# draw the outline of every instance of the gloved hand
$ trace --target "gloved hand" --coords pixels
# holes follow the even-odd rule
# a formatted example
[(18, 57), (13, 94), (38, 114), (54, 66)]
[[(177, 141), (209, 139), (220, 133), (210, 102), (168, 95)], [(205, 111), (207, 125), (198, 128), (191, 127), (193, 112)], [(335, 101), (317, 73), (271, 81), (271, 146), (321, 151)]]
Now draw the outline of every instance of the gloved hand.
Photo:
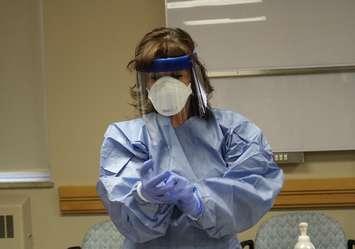
[(203, 209), (203, 204), (199, 196), (196, 188), (189, 180), (184, 177), (179, 175), (174, 172), (170, 172), (170, 175), (166, 182), (165, 181), (166, 186), (172, 186), (174, 187), (165, 194), (165, 201), (168, 201), (172, 203), (175, 203), (180, 210), (185, 213), (191, 217), (196, 218), (202, 213)]
[(151, 159), (144, 162), (143, 166), (140, 172), (141, 174), (141, 181), (137, 187), (137, 192), (140, 198), (147, 202), (156, 203), (160, 203), (158, 204), (164, 203), (173, 204), (169, 200), (168, 196), (170, 192), (174, 187), (173, 183), (165, 184), (172, 173), (169, 171), (165, 171), (155, 176), (153, 174), (153, 169), (154, 163), (152, 159)]

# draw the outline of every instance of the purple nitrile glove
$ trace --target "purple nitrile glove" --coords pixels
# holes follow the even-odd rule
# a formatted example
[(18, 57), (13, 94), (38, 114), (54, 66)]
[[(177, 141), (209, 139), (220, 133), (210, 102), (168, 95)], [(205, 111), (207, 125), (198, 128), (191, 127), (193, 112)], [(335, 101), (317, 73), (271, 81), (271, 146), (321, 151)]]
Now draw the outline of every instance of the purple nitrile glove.
[(203, 209), (203, 204), (199, 197), (198, 192), (196, 188), (189, 180), (182, 176), (181, 176), (174, 172), (170, 172), (170, 175), (165, 184), (169, 186), (173, 185), (174, 187), (164, 196), (166, 196), (165, 200), (171, 203), (175, 203), (180, 210), (185, 213), (190, 217), (197, 218), (202, 213)]
[(171, 173), (170, 171), (165, 171), (154, 176), (153, 173), (153, 169), (154, 163), (152, 159), (145, 161), (141, 170), (141, 181), (137, 187), (137, 192), (140, 198), (147, 202), (154, 203), (160, 203), (158, 204), (164, 203), (173, 204), (168, 200), (169, 193), (173, 187), (173, 183), (166, 184), (167, 181)]

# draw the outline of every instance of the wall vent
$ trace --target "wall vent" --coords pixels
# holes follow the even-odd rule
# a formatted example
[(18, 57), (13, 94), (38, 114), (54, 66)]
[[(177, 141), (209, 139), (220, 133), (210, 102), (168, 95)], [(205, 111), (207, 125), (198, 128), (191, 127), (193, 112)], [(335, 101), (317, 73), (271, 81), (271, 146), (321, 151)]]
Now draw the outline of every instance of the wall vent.
[(13, 215), (0, 215), (0, 239), (9, 238), (14, 238), (14, 226)]
[(1, 196), (0, 201), (0, 248), (13, 249), (33, 249), (32, 242), (31, 219), (30, 202), (29, 197), (19, 196), (14, 196)]
[(5, 233), (5, 218), (4, 216), (0, 216), (0, 239), (6, 238)]

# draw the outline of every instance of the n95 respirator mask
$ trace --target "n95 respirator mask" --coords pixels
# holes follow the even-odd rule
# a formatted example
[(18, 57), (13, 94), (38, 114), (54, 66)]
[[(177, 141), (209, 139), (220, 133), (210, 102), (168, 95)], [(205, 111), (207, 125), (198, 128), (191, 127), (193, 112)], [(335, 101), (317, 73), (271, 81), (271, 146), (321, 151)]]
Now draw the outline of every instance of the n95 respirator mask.
[(164, 116), (172, 116), (180, 112), (184, 107), (186, 103), (188, 98), (192, 92), (191, 88), (191, 84), (187, 85), (180, 81), (172, 77), (168, 76), (163, 76), (156, 81), (149, 90), (147, 89), (148, 93), (148, 97), (152, 103), (156, 111), (160, 114)]

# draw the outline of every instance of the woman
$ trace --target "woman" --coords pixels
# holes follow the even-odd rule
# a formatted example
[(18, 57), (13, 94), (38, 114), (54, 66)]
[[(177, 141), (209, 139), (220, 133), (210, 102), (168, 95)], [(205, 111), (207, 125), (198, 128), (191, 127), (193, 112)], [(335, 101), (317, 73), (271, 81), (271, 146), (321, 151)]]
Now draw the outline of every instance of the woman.
[(137, 71), (137, 83), (130, 89), (137, 108), (142, 114), (141, 118), (111, 124), (105, 134), (101, 152), (100, 173), (97, 189), (112, 220), (118, 229), (126, 238), (124, 248), (130, 249), (145, 248), (171, 248), (184, 249), (192, 248), (235, 249), (241, 247), (235, 235), (254, 225), (271, 207), (283, 184), (283, 174), (273, 160), (271, 149), (259, 128), (238, 113), (210, 108), (208, 100), (213, 90), (206, 75), (205, 70), (194, 51), (195, 45), (190, 36), (182, 29), (158, 28), (145, 35), (136, 48), (134, 59), (128, 64), (128, 68)]

